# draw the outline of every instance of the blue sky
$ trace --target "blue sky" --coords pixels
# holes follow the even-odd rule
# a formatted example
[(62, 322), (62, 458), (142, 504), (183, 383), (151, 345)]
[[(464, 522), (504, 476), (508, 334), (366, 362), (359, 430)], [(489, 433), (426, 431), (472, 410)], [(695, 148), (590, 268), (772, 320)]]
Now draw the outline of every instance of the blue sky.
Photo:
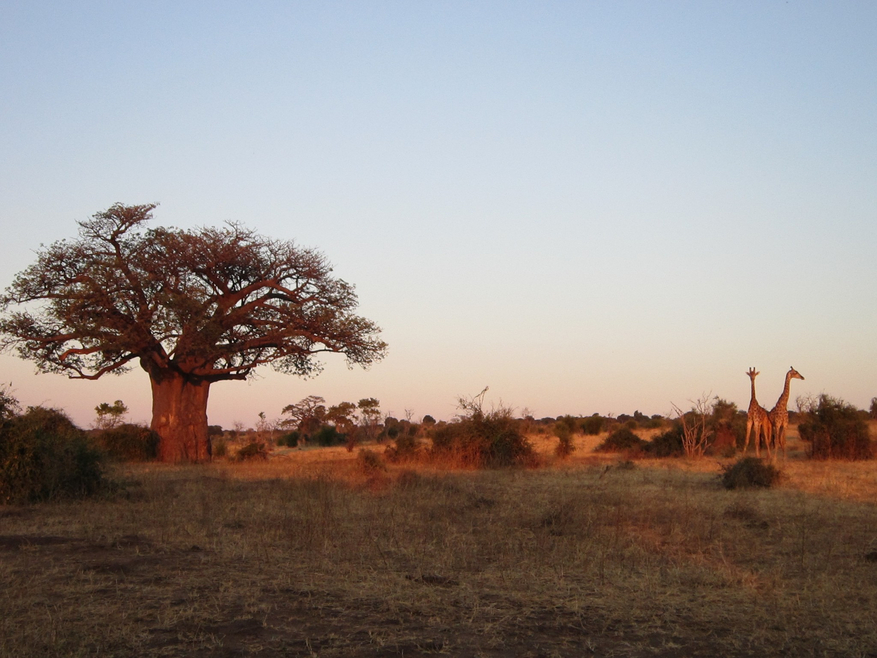
[[(387, 359), (366, 371), (348, 369), (332, 357), (317, 379), (301, 380), (263, 370), (254, 381), (218, 383), (211, 391), (210, 422), (254, 424), (259, 411), (276, 418), (285, 405), (315, 393), (331, 403), (377, 396), (388, 413), (453, 417), (456, 397), (491, 388), (487, 399), (536, 414), (665, 413), (708, 391), (747, 407), (749, 366), (759, 368), (759, 401), (772, 407), (790, 364), (807, 378), (793, 383), (792, 396), (828, 392), (864, 408), (877, 393), (877, 300), (872, 289), (877, 276), (877, 5), (866, 2), (572, 2), (148, 3), (7, 1), (0, 5), (0, 223), (0, 286), (31, 262), (38, 244), (76, 235), (75, 222), (114, 204), (159, 202), (155, 224), (186, 227), (241, 221), (267, 235), (321, 249), (359, 293), (362, 314), (378, 323), (391, 350)], [(150, 399), (144, 372), (89, 383), (33, 373), (33, 364), (4, 354), (0, 371), (23, 403), (62, 406), (81, 424), (92, 422), (94, 405), (122, 397), (135, 420), (148, 420)]]

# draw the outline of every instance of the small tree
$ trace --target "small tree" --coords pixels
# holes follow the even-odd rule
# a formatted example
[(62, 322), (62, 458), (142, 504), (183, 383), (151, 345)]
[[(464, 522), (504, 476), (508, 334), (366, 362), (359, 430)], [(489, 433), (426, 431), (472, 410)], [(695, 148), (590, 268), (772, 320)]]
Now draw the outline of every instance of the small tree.
[(4, 423), (18, 414), (19, 410), (19, 404), (17, 400), (13, 395), (11, 385), (12, 384), (0, 386), (0, 427)]
[(270, 420), (264, 412), (259, 412), (258, 417), (259, 419), (256, 424), (256, 429), (258, 436), (262, 439), (274, 439), (275, 431), (278, 427), (281, 421), (277, 420)]
[(94, 408), (97, 415), (95, 423), (95, 429), (104, 430), (112, 429), (122, 424), (124, 416), (128, 413), (128, 408), (121, 400), (117, 400), (111, 405), (105, 402)]
[(708, 428), (708, 420), (712, 410), (711, 405), (711, 395), (705, 394), (693, 401), (691, 410), (684, 412), (676, 405), (672, 404), (673, 411), (681, 423), (683, 436), (682, 440), (685, 454), (688, 458), (702, 457), (709, 445), (710, 435)]
[(326, 413), (325, 419), (336, 427), (338, 431), (346, 435), (355, 431), (357, 421), (356, 412), (357, 406), (350, 402), (343, 402), (329, 407)]
[(710, 429), (713, 437), (712, 444), (713, 451), (729, 451), (733, 454), (737, 445), (742, 445), (745, 438), (745, 416), (741, 416), (738, 412), (736, 404), (718, 397), (713, 401), (709, 422)]
[(574, 424), (566, 421), (566, 419), (574, 420), (571, 416), (567, 416), (556, 421), (553, 427), (553, 433), (558, 439), (558, 443), (555, 449), (555, 454), (560, 458), (565, 458), (572, 454), (575, 448), (573, 441), (573, 430)]
[(380, 404), (378, 399), (373, 398), (365, 398), (358, 401), (358, 406), (360, 417), (360, 429), (362, 438), (366, 440), (373, 440), (378, 437), (381, 418)]
[(325, 398), (311, 395), (296, 403), (283, 407), (282, 414), (290, 417), (280, 422), (282, 426), (299, 432), (299, 440), (302, 445), (321, 427), (326, 417)]

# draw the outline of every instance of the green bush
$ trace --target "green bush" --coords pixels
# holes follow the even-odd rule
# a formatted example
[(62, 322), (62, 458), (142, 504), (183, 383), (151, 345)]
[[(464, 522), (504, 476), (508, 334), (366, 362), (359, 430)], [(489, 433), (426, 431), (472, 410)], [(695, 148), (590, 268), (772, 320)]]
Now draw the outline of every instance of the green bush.
[(373, 475), (387, 470), (387, 467), (379, 454), (369, 449), (361, 449), (357, 455), (357, 466), (360, 472), (366, 475)]
[(553, 433), (558, 439), (558, 443), (555, 449), (556, 455), (561, 458), (568, 457), (574, 450), (574, 446), (572, 441), (573, 433), (573, 428), (570, 423), (558, 420), (553, 427)]
[(417, 459), (420, 453), (420, 446), (415, 434), (405, 432), (405, 434), (400, 434), (395, 438), (394, 445), (388, 446), (385, 451), (385, 456), (387, 460), (394, 463), (408, 461), (413, 461)]
[(665, 423), (665, 419), (659, 415), (654, 415), (647, 420), (641, 423), (642, 427), (645, 429), (659, 429), (663, 427)]
[(330, 447), (344, 444), (346, 440), (346, 436), (337, 430), (337, 428), (331, 425), (323, 425), (316, 431), (312, 437), (312, 440), (322, 447)]
[(867, 424), (856, 408), (839, 399), (823, 394), (813, 406), (804, 414), (804, 418), (798, 427), (800, 438), (811, 443), (809, 456), (814, 459), (844, 459), (853, 460), (872, 459), (873, 453)]
[(596, 414), (592, 416), (585, 418), (581, 421), (581, 426), (583, 434), (595, 436), (599, 434), (603, 430), (604, 422), (604, 418)]
[(595, 449), (596, 452), (638, 452), (644, 449), (646, 443), (629, 428), (625, 426), (616, 430), (600, 443)]
[(779, 481), (781, 474), (772, 464), (767, 463), (756, 457), (744, 457), (731, 465), (723, 467), (721, 478), (723, 486), (727, 489), (750, 488), (758, 487), (769, 488)]
[(708, 421), (708, 426), (713, 435), (709, 450), (710, 454), (719, 454), (723, 456), (733, 456), (738, 448), (742, 449), (745, 439), (746, 415), (738, 413), (736, 404), (717, 397), (713, 403), (711, 415)]
[(103, 462), (101, 453), (90, 445), (84, 432), (75, 426), (62, 411), (40, 407), (30, 407), (25, 414), (6, 419), (0, 428), (0, 503), (23, 503), (65, 498), (85, 497), (99, 492), (106, 484), (103, 474)]
[(281, 447), (285, 446), (288, 447), (297, 447), (300, 437), (300, 433), (297, 431), (293, 431), (280, 436), (277, 440), (277, 446)]
[(645, 453), (653, 457), (661, 458), (682, 456), (685, 454), (683, 442), (683, 429), (681, 423), (674, 421), (669, 429), (662, 433), (656, 436), (643, 447)]
[(482, 411), (479, 403), (469, 403), (467, 407), (461, 399), (461, 405), (468, 413), (452, 423), (436, 427), (433, 431), (432, 457), (443, 459), (449, 459), (462, 466), (480, 467), (504, 467), (516, 465), (532, 465), (535, 460), (535, 453), (531, 444), (520, 430), (520, 426), (509, 409), (501, 407), (489, 412)]
[(157, 452), (160, 436), (148, 427), (134, 424), (123, 424), (114, 428), (101, 431), (96, 437), (96, 441), (109, 457), (120, 461), (139, 462), (154, 460), (157, 456)]
[(221, 436), (212, 441), (212, 458), (223, 458), (227, 457), (228, 453), (228, 446), (227, 442), (225, 438)]
[(237, 453), (236, 456), (236, 461), (261, 460), (267, 460), (268, 456), (267, 450), (265, 444), (262, 442), (254, 441), (242, 447)]

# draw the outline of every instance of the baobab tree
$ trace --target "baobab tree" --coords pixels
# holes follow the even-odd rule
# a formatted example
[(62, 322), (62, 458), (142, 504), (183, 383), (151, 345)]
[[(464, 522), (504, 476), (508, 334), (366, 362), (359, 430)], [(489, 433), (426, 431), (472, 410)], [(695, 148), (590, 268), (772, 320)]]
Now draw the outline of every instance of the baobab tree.
[(354, 314), (358, 301), (352, 285), (330, 275), (332, 269), (322, 254), (287, 241), (270, 240), (234, 222), (222, 228), (178, 229), (146, 228), (156, 204), (129, 206), (117, 204), (79, 224), (79, 239), (58, 241), (37, 251), (37, 261), (17, 275), (0, 300), (0, 346), (36, 363), (39, 372), (64, 373), (75, 379), (94, 379), (124, 372), (137, 363), (149, 375), (153, 400), (151, 428), (161, 436), (159, 455), (163, 461), (199, 461), (207, 459), (207, 404), (210, 385), (221, 380), (246, 380), (260, 365), (271, 364), (280, 372), (304, 376), (317, 374), (322, 366), (316, 355), (327, 352), (345, 354), (349, 365), (367, 366), (382, 358), (387, 350), (375, 323)]

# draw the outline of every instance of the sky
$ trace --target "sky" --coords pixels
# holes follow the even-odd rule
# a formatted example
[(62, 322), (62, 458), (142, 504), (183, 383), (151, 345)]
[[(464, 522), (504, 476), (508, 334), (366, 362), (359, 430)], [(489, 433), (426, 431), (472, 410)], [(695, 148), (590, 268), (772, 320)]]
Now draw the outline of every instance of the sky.
[[(186, 228), (241, 222), (267, 236), (318, 249), (328, 257), (336, 275), (356, 286), (360, 314), (380, 325), (389, 356), (369, 369), (348, 369), (342, 356), (326, 356), (324, 373), (306, 381), (264, 368), (249, 382), (220, 382), (210, 389), (210, 423), (255, 425), (259, 412), (276, 419), (284, 406), (314, 394), (332, 404), (375, 396), (386, 414), (453, 418), (459, 398), (489, 388), (485, 402), (536, 416), (665, 413), (708, 394), (749, 406), (749, 366), (758, 368), (758, 401), (772, 408), (791, 365), (807, 379), (792, 382), (791, 409), (797, 396), (828, 393), (865, 409), (877, 394), (877, 83), (877, 4), (870, 2), (513, 2), (99, 2), (4, 0), (0, 16), (0, 290), (35, 259), (39, 246), (77, 235), (76, 222), (116, 204), (158, 203), (153, 225)], [(62, 407), (83, 427), (93, 422), (96, 404), (122, 398), (133, 421), (150, 421), (149, 380), (141, 370), (92, 382), (35, 374), (34, 363), (0, 354), (0, 376), (23, 404)]]

